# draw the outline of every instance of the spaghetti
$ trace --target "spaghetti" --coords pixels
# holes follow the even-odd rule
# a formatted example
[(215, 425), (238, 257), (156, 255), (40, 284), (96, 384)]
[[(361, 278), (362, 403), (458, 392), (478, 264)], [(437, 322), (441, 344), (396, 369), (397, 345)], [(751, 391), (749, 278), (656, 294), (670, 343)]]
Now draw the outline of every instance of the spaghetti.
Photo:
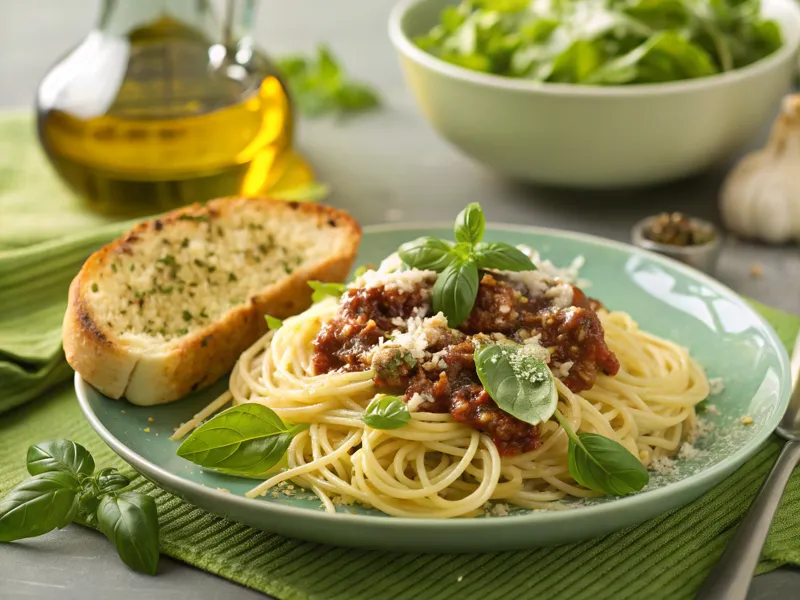
[[(565, 430), (553, 419), (537, 425), (535, 448), (503, 454), (489, 434), (455, 419), (451, 413), (421, 411), (419, 402), (409, 402), (411, 418), (407, 426), (389, 430), (372, 429), (361, 420), (368, 403), (387, 390), (375, 386), (381, 378), (366, 358), (363, 367), (334, 369), (320, 373), (318, 357), (320, 331), (335, 319), (342, 308), (335, 298), (326, 298), (301, 314), (286, 320), (281, 328), (266, 334), (241, 356), (230, 378), (230, 390), (175, 433), (180, 438), (225, 404), (262, 403), (286, 421), (311, 424), (293, 439), (286, 457), (286, 467), (247, 493), (250, 498), (265, 494), (273, 487), (287, 480), (314, 492), (330, 513), (337, 505), (359, 503), (395, 516), (437, 518), (481, 515), (488, 501), (500, 502), (531, 509), (560, 509), (566, 497), (590, 497), (598, 494), (577, 484), (568, 471), (568, 440)], [(598, 373), (592, 385), (582, 389), (566, 376), (576, 366), (549, 364), (557, 377), (558, 408), (576, 432), (597, 433), (620, 443), (646, 466), (657, 459), (673, 455), (695, 429), (695, 405), (707, 397), (710, 389), (704, 372), (683, 347), (641, 331), (633, 319), (623, 312), (609, 312), (598, 305), (591, 311), (598, 316), (605, 342), (620, 365), (614, 376)], [(378, 273), (393, 273), (397, 266), (379, 269)]]

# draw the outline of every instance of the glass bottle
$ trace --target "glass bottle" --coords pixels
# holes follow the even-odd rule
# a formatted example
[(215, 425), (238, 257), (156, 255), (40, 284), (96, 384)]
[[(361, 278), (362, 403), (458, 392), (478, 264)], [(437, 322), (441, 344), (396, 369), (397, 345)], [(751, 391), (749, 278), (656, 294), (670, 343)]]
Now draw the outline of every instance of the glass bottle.
[(43, 148), (60, 176), (97, 211), (117, 215), (139, 215), (159, 212), (196, 201), (235, 194), (254, 195), (282, 186), (302, 185), (312, 179), (306, 164), (291, 151), (293, 119), (289, 97), (274, 65), (256, 49), (251, 34), (257, 0), (103, 0), (99, 25), (43, 79), (37, 93), (38, 134)]

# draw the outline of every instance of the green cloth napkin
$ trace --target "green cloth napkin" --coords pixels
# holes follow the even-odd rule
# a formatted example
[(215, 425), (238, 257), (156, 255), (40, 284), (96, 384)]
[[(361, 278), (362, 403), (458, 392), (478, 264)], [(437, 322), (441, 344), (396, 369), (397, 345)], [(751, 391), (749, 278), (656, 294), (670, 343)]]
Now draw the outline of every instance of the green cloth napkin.
[[(162, 550), (170, 556), (284, 600), (307, 599), (343, 600), (409, 598), (440, 600), (459, 598), (560, 598), (602, 600), (690, 598), (714, 564), (778, 454), (782, 443), (773, 437), (753, 459), (723, 483), (688, 506), (632, 528), (605, 537), (556, 548), (486, 554), (454, 555), (413, 554), (352, 550), (297, 541), (262, 532), (201, 511), (139, 477), (133, 484), (153, 495), (158, 502)], [(61, 188), (35, 150), (29, 117), (0, 118), (0, 436), (0, 496), (25, 477), (25, 455), (28, 444), (59, 436), (84, 444), (93, 454), (99, 466), (122, 466), (121, 460), (94, 434), (78, 408), (60, 346), (60, 327), (69, 283), (87, 255), (104, 242), (117, 236), (127, 225), (103, 223), (101, 219), (80, 213), (80, 205)], [(786, 563), (800, 564), (800, 475), (792, 477), (767, 542), (758, 571), (764, 572)], [(800, 318), (756, 304), (789, 348), (800, 328)], [(66, 231), (82, 230), (68, 238), (59, 237)]]

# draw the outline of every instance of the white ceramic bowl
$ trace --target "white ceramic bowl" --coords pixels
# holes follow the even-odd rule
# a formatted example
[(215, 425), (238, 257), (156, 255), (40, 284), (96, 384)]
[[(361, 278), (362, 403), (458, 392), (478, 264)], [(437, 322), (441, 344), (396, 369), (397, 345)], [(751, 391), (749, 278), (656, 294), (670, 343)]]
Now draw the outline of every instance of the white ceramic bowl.
[(703, 170), (730, 157), (754, 138), (775, 114), (782, 96), (790, 90), (800, 41), (800, 8), (790, 0), (763, 0), (763, 13), (781, 24), (785, 43), (777, 52), (749, 66), (725, 74), (673, 83), (600, 87), (566, 84), (538, 83), (475, 72), (446, 63), (418, 48), (411, 40), (436, 24), (441, 9), (454, 0), (402, 0), (390, 14), (389, 32), (407, 80), (422, 110), (438, 132), (472, 158), (513, 178), (566, 187), (607, 188), (652, 184), (680, 178)]

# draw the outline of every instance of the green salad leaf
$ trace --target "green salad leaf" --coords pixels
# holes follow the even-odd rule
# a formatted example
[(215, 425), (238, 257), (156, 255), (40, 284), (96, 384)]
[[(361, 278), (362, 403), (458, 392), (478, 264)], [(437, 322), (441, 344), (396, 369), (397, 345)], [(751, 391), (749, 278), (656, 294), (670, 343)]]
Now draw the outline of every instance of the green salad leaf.
[(548, 2), (512, 0), (462, 0), (461, 4), (446, 7), (441, 13), (439, 23), (415, 41), (420, 48), (448, 62), (472, 70), (537, 81), (595, 85), (641, 84), (674, 81), (703, 77), (744, 67), (775, 52), (783, 44), (780, 28), (775, 22), (762, 18), (760, 0), (567, 0)]

